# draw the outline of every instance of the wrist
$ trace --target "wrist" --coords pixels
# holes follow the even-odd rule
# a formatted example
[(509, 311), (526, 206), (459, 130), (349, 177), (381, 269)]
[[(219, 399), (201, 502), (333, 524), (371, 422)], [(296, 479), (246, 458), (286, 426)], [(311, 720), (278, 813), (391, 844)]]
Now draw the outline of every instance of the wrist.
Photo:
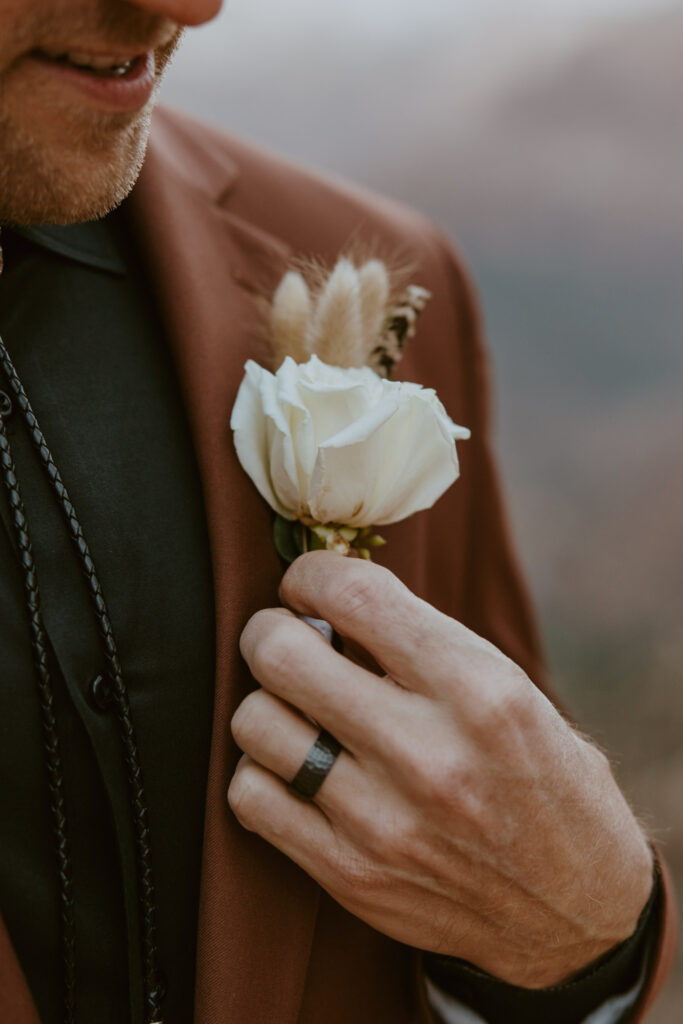
[(637, 835), (633, 833), (631, 843), (624, 844), (628, 851), (620, 850), (617, 867), (609, 874), (606, 884), (600, 887), (600, 898), (591, 898), (595, 913), (586, 915), (582, 923), (585, 927), (583, 934), (555, 949), (548, 948), (547, 954), (539, 958), (528, 958), (515, 964), (508, 964), (499, 977), (510, 984), (529, 989), (541, 989), (570, 983), (607, 957), (636, 933), (643, 915), (652, 898), (655, 863), (652, 850), (637, 824)]
[(610, 998), (632, 994), (634, 1002), (638, 995), (638, 985), (643, 983), (648, 957), (658, 934), (661, 908), (661, 883), (656, 870), (653, 889), (633, 935), (610, 952), (564, 983), (539, 989), (515, 987), (461, 959), (425, 954), (424, 965), (427, 976), (440, 992), (465, 1004), (490, 1024), (509, 1024), (510, 1020), (523, 1021), (527, 1024), (576, 1024), (587, 1019)]

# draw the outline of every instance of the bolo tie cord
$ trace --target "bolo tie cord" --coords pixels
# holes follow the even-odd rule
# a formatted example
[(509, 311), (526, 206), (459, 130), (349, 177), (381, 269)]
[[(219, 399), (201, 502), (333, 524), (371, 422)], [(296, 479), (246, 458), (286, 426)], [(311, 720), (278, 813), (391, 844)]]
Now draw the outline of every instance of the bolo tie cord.
[[(76, 512), (5, 345), (0, 336), (0, 365), (8, 381), (28, 432), (64, 517), (82, 569), (97, 621), (107, 669), (110, 698), (115, 710), (124, 759), (135, 834), (136, 864), (142, 948), (146, 1024), (161, 1024), (162, 983), (159, 971), (156, 941), (156, 898), (151, 862), (149, 818), (136, 738), (127, 690), (123, 678), (111, 621), (92, 557)], [(0, 464), (11, 507), (13, 527), (22, 563), (40, 700), (53, 828), (59, 870), (65, 1015), (66, 1024), (74, 1024), (76, 958), (72, 874), (66, 823), (63, 774), (54, 711), (54, 703), (47, 659), (47, 644), (41, 613), (37, 578), (32, 556), (29, 531), (3, 416), (0, 410)]]
[(0, 410), (0, 461), (4, 483), (8, 493), (13, 531), (19, 552), (24, 576), (24, 584), (31, 635), (34, 665), (36, 673), (47, 778), (50, 798), (50, 808), (59, 880), (60, 918), (64, 997), (64, 1016), (67, 1024), (73, 1024), (75, 1012), (75, 934), (72, 869), (68, 834), (62, 762), (48, 662), (47, 644), (40, 606), (40, 597), (32, 554), (31, 540), (3, 416)]

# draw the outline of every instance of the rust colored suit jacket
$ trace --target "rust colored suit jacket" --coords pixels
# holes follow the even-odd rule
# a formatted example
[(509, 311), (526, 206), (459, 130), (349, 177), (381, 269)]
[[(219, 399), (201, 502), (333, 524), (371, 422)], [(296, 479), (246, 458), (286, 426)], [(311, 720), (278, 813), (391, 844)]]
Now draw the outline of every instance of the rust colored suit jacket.
[[(225, 793), (239, 754), (230, 737), (229, 717), (253, 684), (238, 652), (238, 637), (248, 617), (259, 608), (275, 605), (282, 568), (271, 541), (271, 513), (237, 463), (229, 429), (230, 413), (247, 358), (267, 363), (267, 348), (259, 328), (257, 297), (271, 294), (293, 255), (314, 255), (331, 264), (351, 244), (411, 263), (413, 279), (434, 293), (400, 369), (400, 375), (436, 388), (452, 419), (471, 428), (473, 439), (460, 446), (462, 478), (432, 509), (384, 531), (390, 541), (382, 560), (418, 594), (498, 645), (542, 687), (544, 680), (536, 631), (511, 548), (488, 443), (488, 384), (478, 322), (467, 279), (438, 233), (419, 216), (382, 199), (321, 180), (178, 115), (158, 111), (143, 172), (129, 203), (148, 264), (183, 388), (201, 471), (212, 552), (217, 616), (217, 660), (213, 739), (209, 774), (199, 924), (195, 1024), (349, 1024), (420, 1024), (434, 1019), (426, 1003), (418, 953), (386, 939), (341, 909), (303, 872), (259, 838), (242, 830), (227, 807)], [(0, 926), (0, 1020), (5, 1024), (37, 1024), (37, 1015), (6, 932)], [(647, 986), (632, 1021), (640, 1021), (666, 976), (674, 945), (674, 917), (669, 898)]]

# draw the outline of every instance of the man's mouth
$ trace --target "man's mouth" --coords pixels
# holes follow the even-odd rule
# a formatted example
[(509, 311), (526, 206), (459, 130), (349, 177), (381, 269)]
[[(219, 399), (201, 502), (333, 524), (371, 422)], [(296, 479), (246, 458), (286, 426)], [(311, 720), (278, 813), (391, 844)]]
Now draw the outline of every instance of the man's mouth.
[[(163, 22), (154, 38), (150, 31), (146, 41), (140, 31), (136, 40), (131, 36), (127, 43), (121, 35), (118, 41), (90, 38), (84, 35), (72, 40), (62, 37), (40, 43), (16, 61), (17, 74), (30, 76), (27, 81), (35, 86), (38, 105), (53, 104), (61, 110), (64, 103), (72, 103), (87, 116), (87, 110), (97, 109), (110, 113), (130, 114), (141, 110), (153, 102), (160, 78), (181, 33), (177, 24)], [(26, 87), (30, 95), (32, 85)]]
[(83, 51), (52, 52), (43, 50), (35, 51), (35, 56), (40, 59), (63, 65), (101, 78), (122, 78), (134, 71), (146, 55), (131, 56), (105, 55), (94, 54)]

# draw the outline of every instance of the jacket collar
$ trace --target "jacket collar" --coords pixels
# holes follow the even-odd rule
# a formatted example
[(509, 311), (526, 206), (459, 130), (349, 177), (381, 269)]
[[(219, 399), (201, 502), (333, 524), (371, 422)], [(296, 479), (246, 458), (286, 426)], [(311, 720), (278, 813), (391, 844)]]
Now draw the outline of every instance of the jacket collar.
[(247, 358), (263, 361), (268, 353), (260, 333), (256, 297), (272, 293), (291, 255), (285, 244), (231, 214), (228, 202), (238, 175), (237, 168), (197, 149), (162, 113), (139, 181), (131, 198), (131, 214), (147, 260), (179, 374), (199, 462), (212, 554), (216, 608), (216, 682), (213, 737), (209, 770), (199, 922), (195, 1024), (217, 1024), (226, 1021), (267, 1020), (272, 1024), (295, 1024), (309, 958), (301, 953), (311, 947), (319, 889), (300, 869), (266, 843), (241, 829), (226, 803), (226, 789), (240, 753), (230, 739), (229, 721), (238, 703), (254, 685), (238, 653), (239, 635), (248, 617), (259, 608), (277, 603), (277, 588), (282, 570), (272, 542), (270, 513), (236, 460), (228, 421)]

